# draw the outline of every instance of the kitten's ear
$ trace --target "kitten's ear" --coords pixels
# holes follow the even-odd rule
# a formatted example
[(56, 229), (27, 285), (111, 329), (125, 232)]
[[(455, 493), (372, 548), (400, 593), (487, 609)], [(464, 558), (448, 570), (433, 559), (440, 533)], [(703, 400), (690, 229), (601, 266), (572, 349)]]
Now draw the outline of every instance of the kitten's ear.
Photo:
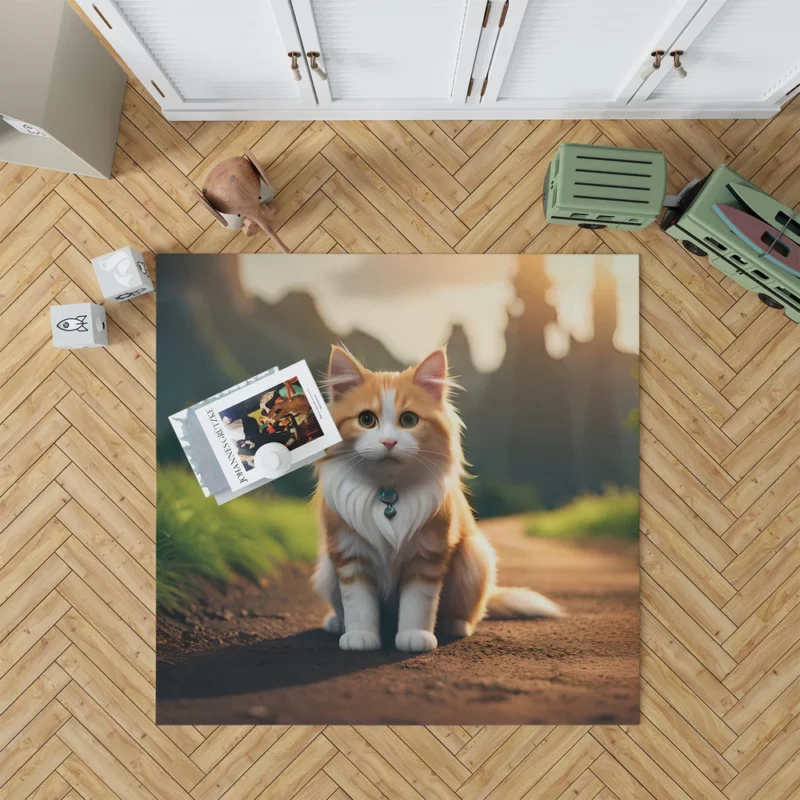
[(363, 383), (364, 379), (364, 370), (357, 360), (348, 353), (344, 348), (334, 345), (332, 347), (328, 370), (327, 384), (330, 401), (336, 400), (353, 388)]
[(413, 381), (430, 394), (437, 402), (441, 402), (444, 397), (448, 387), (448, 366), (446, 352), (446, 348), (441, 348), (428, 356), (415, 368)]

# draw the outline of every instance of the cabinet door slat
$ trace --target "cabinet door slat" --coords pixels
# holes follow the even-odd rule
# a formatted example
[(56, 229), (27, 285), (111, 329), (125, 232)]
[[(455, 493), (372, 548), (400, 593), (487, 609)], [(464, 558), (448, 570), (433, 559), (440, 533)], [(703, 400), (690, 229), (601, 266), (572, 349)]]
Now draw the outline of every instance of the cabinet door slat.
[(740, 102), (764, 100), (777, 87), (789, 81), (793, 75), (800, 74), (800, 45), (797, 40), (800, 27), (800, 3), (781, 0), (727, 0), (706, 27), (686, 49), (682, 61), (687, 73), (686, 79), (679, 79), (674, 68), (651, 95), (652, 101), (707, 101), (731, 100)]

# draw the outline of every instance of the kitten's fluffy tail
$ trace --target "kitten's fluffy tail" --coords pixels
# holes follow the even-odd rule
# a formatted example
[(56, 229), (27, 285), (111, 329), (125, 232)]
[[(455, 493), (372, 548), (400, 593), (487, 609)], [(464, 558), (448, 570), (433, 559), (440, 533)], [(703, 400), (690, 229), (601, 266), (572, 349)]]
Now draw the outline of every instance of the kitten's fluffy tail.
[(564, 617), (564, 611), (555, 603), (539, 593), (525, 588), (509, 587), (497, 587), (490, 594), (487, 605), (487, 616), (492, 619), (510, 619), (543, 617), (550, 618)]

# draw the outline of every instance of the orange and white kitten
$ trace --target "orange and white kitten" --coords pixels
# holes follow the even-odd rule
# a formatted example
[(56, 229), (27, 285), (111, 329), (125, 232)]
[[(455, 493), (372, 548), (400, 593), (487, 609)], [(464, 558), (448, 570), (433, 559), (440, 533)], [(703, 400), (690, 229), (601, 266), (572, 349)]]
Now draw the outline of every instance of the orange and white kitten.
[(477, 526), (463, 489), (464, 461), (461, 443), (462, 423), (449, 399), (451, 387), (445, 349), (437, 350), (418, 365), (401, 372), (370, 372), (346, 351), (334, 345), (330, 358), (328, 381), (330, 396), (329, 410), (344, 440), (318, 462), (318, 494), (324, 540), (314, 579), (316, 588), (334, 609), (323, 624), (328, 631), (341, 634), (339, 644), (342, 650), (372, 650), (380, 648), (381, 605), (398, 610), (396, 649), (415, 653), (437, 648), (436, 628), (446, 636), (469, 636), (486, 613), (507, 618), (561, 615), (557, 605), (528, 589), (501, 589), (496, 587), (496, 554)]

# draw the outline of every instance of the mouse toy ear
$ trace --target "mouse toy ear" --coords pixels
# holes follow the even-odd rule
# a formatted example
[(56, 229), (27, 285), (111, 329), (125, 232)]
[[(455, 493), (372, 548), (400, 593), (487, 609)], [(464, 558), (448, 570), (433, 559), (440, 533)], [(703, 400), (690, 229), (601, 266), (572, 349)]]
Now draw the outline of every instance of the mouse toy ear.
[(198, 198), (215, 219), (222, 225), (227, 228), (228, 224), (224, 217), (220, 213), (209, 201), (203, 193), (197, 191)]
[(243, 157), (250, 163), (267, 186), (272, 187), (272, 185), (266, 173), (254, 155), (249, 149), (245, 149)]
[(330, 400), (336, 400), (355, 387), (363, 383), (365, 375), (364, 368), (350, 353), (340, 346), (334, 345), (331, 352), (326, 383)]

